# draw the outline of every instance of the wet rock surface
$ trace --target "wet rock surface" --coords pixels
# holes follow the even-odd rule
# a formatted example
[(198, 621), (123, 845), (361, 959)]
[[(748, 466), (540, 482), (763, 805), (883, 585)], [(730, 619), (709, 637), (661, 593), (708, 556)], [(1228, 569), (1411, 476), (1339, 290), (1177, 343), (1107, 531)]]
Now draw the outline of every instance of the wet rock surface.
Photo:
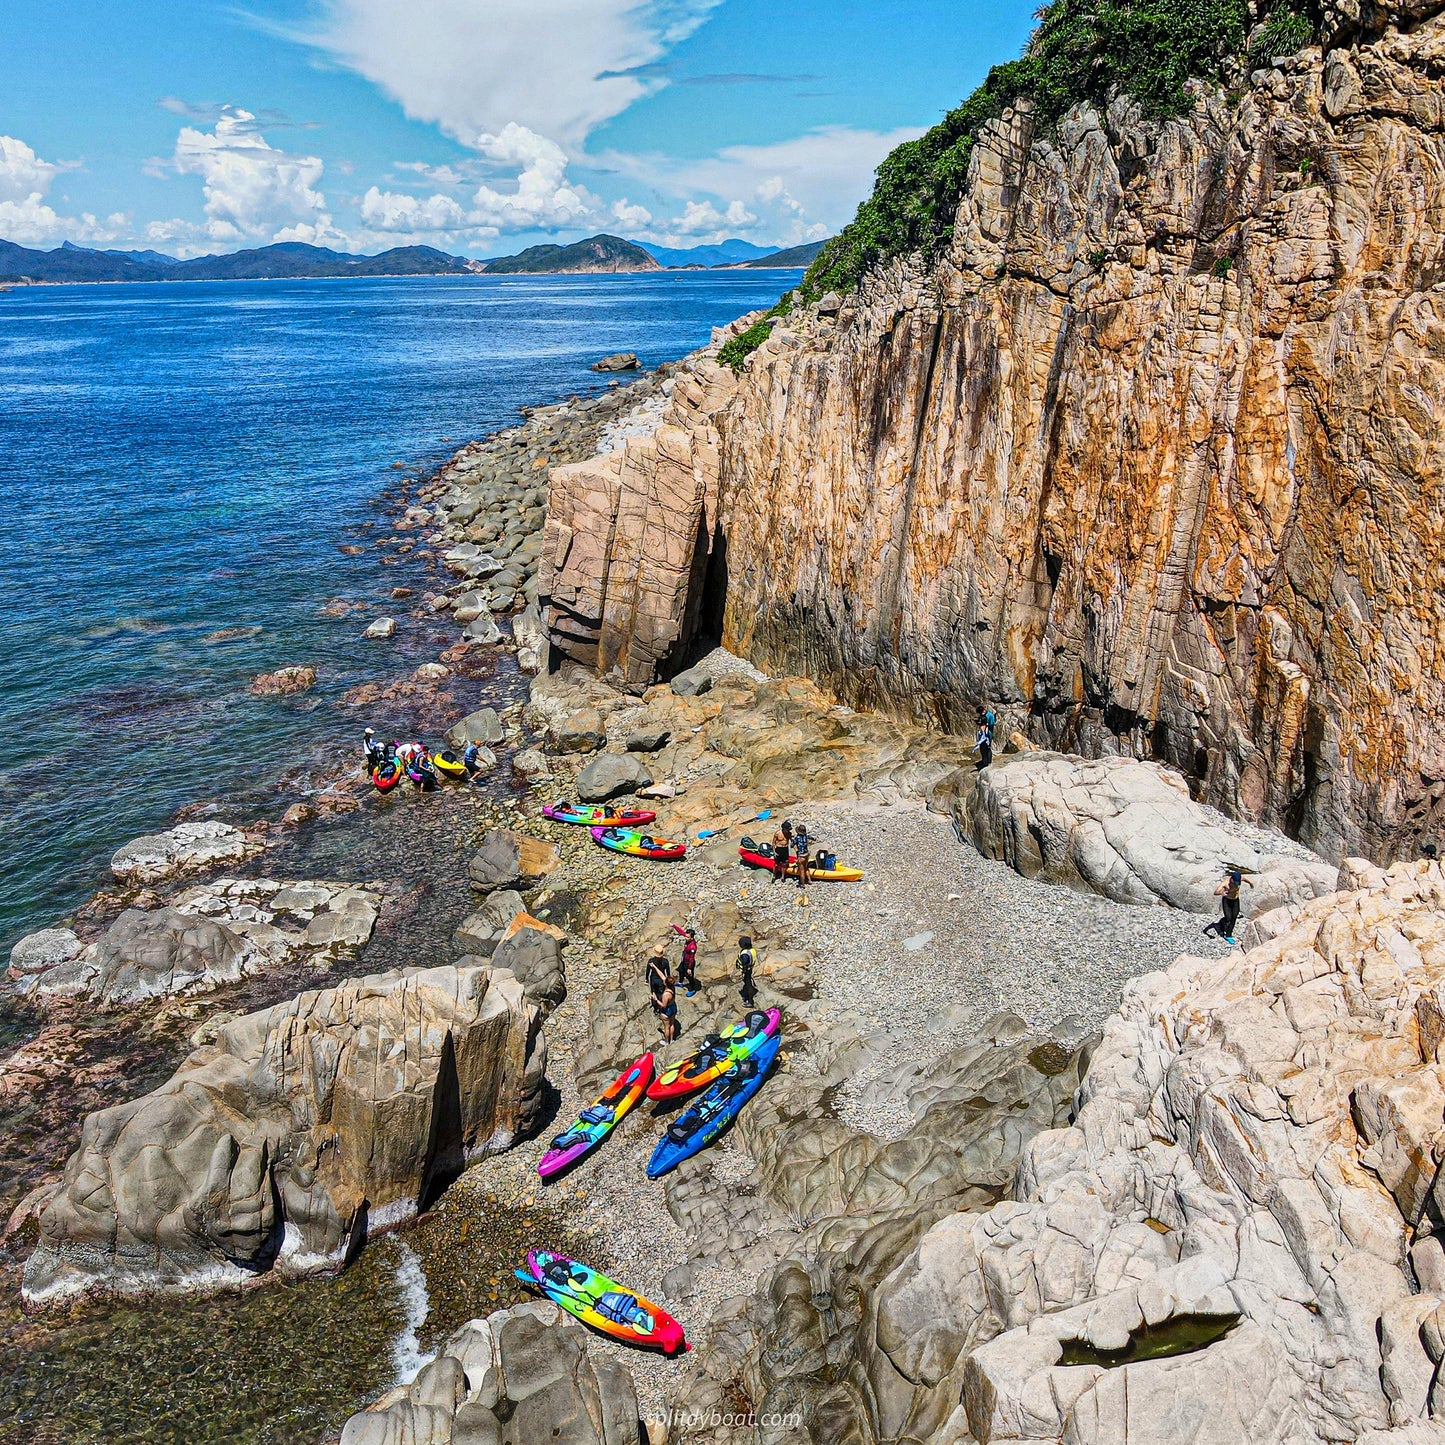
[(613, 1364), (595, 1364), (589, 1356), (587, 1332), (551, 1303), (525, 1303), (469, 1322), (447, 1340), (439, 1354), (413, 1381), (346, 1422), (340, 1445), (462, 1445), (520, 1445), (563, 1439), (571, 1445), (637, 1445), (641, 1430), (635, 1389), (625, 1369)]

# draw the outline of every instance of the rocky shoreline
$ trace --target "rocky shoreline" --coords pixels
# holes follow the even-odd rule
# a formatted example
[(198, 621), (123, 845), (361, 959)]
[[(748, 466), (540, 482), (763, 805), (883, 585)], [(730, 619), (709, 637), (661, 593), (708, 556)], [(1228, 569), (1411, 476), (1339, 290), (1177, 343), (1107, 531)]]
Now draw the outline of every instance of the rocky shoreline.
[[(10, 970), (48, 1026), (0, 1059), (0, 1107), (50, 1113), (27, 1141), (0, 1266), (0, 1286), (51, 1314), (0, 1313), (6, 1353), (59, 1379), (99, 1300), (141, 1293), (161, 1319), (184, 1319), (201, 1290), (245, 1288), (248, 1309), (281, 1309), (287, 1276), (344, 1310), (318, 1327), (382, 1362), (293, 1431), (276, 1403), (229, 1438), (447, 1445), (449, 1441), (718, 1442), (1207, 1439), (1197, 1422), (1215, 1411), (1228, 1438), (1425, 1440), (1440, 1400), (1445, 1284), (1436, 1235), (1445, 884), (1437, 864), (1331, 866), (1285, 838), (1221, 818), (1155, 763), (1068, 758), (1013, 737), (985, 771), (960, 737), (843, 704), (804, 677), (772, 677), (718, 649), (662, 685), (545, 662), (542, 475), (575, 502), (578, 468), (629, 468), (671, 446), (668, 418), (695, 404), (718, 368), (711, 350), (591, 404), (561, 403), (403, 488), (384, 545), (427, 572), (397, 628), (448, 629), (436, 659), (351, 700), (493, 748), (486, 786), (379, 799), (357, 769), (329, 781), (282, 827), (188, 827), (120, 850), (114, 888), (60, 932), (18, 945)], [(674, 1060), (743, 1010), (733, 960), (742, 933), (759, 942), (758, 1002), (783, 1014), (782, 1064), (733, 1131), (659, 1184), (643, 1177), (659, 1120), (639, 1110), (583, 1168), (546, 1188), (535, 1171), (548, 1139), (644, 1048)], [(507, 1271), (534, 1244), (561, 1244), (678, 1314), (696, 1348), (683, 1360), (640, 1355), (524, 1300)], [(540, 810), (562, 796), (644, 798), (690, 853), (677, 864), (619, 858)], [(787, 814), (866, 874), (863, 882), (800, 889), (739, 865), (738, 840)], [(699, 933), (699, 992), (679, 1000), (680, 1039), (661, 1048), (641, 960), (687, 924)], [(120, 1430), (45, 1421), (36, 1368), (0, 1383), (0, 1401), (29, 1430), (0, 1440), (181, 1439), (176, 1419)], [(1243, 949), (1200, 938), (1210, 879), (1241, 858), (1261, 882)], [(385, 1256), (406, 1309), (347, 1294)], [(488, 680), (494, 705), (465, 711), (449, 679)]]

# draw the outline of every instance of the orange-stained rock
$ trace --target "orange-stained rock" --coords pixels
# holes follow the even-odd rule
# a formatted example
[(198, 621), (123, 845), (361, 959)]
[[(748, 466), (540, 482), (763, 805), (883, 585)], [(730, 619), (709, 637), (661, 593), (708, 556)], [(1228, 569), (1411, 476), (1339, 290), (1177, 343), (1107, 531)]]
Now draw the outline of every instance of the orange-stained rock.
[(1183, 768), (1203, 800), (1294, 833), (1328, 856), (1399, 854), (1445, 816), (1445, 608), (1440, 585), (1445, 546), (1445, 145), (1445, 86), (1435, 70), (1445, 25), (1438, 15), (1365, 47), (1304, 54), (1229, 100), (1217, 92), (1171, 123), (1142, 122), (1128, 102), (1076, 110), (1045, 136), (1020, 109), (988, 127), (977, 143), (951, 249), (935, 269), (902, 263), (868, 280), (835, 319), (798, 307), (750, 359), (738, 386), (704, 354), (689, 363), (659, 435), (617, 457), (554, 473), (549, 528), (553, 645), (641, 688), (674, 645), (723, 612), (722, 642), (772, 672), (807, 671), (847, 699), (966, 730), (987, 698), (1002, 728), (1072, 752), (1150, 755)]

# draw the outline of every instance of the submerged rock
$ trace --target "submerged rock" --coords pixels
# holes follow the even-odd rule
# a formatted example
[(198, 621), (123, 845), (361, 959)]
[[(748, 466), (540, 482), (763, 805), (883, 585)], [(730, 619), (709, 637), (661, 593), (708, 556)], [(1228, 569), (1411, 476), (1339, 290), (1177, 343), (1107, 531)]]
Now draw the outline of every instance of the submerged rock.
[(280, 668), (272, 672), (258, 675), (250, 684), (251, 693), (258, 696), (290, 696), (308, 691), (315, 686), (317, 678), (316, 669), (309, 665), (294, 665)]
[(546, 1050), (519, 981), (484, 967), (446, 967), (353, 979), (225, 1024), (165, 1084), (141, 1098), (87, 1116), (79, 1145), (40, 1214), (40, 1243), (25, 1266), (24, 1296), (33, 1305), (88, 1291), (124, 1293), (234, 1285), (272, 1270), (292, 1276), (339, 1268), (368, 1233), (414, 1214), (471, 1160), (507, 1147), (532, 1127), (541, 1098)]
[(636, 1445), (648, 1436), (638, 1417), (637, 1395), (627, 1368), (616, 1362), (594, 1362), (590, 1357), (588, 1332), (551, 1302), (528, 1302), (469, 1322), (447, 1340), (437, 1357), (412, 1380), (349, 1419), (343, 1429), (340, 1445), (536, 1445), (563, 1440), (568, 1445)]

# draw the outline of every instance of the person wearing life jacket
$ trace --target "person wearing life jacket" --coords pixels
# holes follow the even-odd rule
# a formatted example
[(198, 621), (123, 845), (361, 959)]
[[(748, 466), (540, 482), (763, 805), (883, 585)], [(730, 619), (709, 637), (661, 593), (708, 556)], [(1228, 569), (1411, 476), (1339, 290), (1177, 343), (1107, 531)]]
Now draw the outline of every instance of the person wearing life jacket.
[(745, 1006), (751, 1009), (755, 1004), (757, 993), (754, 982), (754, 972), (757, 960), (752, 940), (749, 936), (739, 936), (738, 943), (739, 947), (738, 962), (741, 978), (740, 990)]

